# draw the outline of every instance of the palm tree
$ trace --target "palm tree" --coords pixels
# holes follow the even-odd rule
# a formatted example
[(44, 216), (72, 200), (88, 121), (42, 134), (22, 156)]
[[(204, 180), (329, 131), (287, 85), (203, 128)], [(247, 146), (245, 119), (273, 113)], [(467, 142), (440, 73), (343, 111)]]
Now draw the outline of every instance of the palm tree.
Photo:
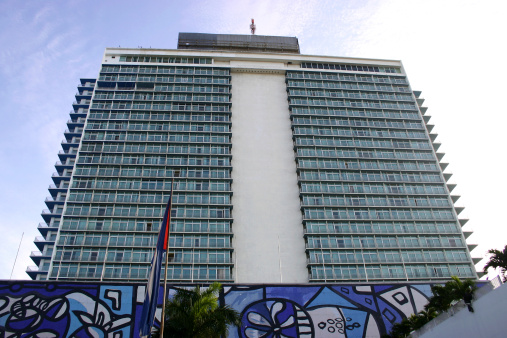
[[(433, 285), (431, 288), (433, 295), (425, 306), (425, 310), (421, 311), (417, 314), (413, 314), (410, 316), (405, 318), (400, 322), (394, 324), (389, 334), (383, 335), (382, 338), (404, 338), (409, 336), (412, 331), (419, 329), (434, 318), (440, 313), (447, 311), (450, 308), (454, 301), (458, 301), (464, 299), (466, 304), (468, 297), (471, 301), (473, 294), (477, 288), (474, 280), (469, 279), (462, 281), (457, 276), (451, 276), (452, 280), (445, 283), (445, 285)], [(471, 303), (467, 304), (470, 311), (474, 312)]]
[(466, 279), (462, 281), (456, 276), (451, 276), (452, 280), (446, 283), (446, 284), (451, 290), (453, 296), (453, 300), (458, 301), (464, 299), (465, 296), (470, 293), (474, 293), (477, 288), (475, 281), (471, 279)]
[(423, 310), (418, 313), (418, 315), (421, 319), (421, 322), (427, 323), (438, 316), (438, 314), (435, 310), (431, 309), (427, 310)]
[[(217, 338), (221, 336), (227, 336), (228, 332), (228, 325), (232, 325), (237, 326), (241, 325), (240, 313), (228, 306), (218, 305), (218, 294), (221, 288), (221, 283), (215, 282), (202, 292), (198, 285), (193, 290), (178, 289), (175, 295), (170, 299), (166, 305), (166, 317), (164, 327), (164, 338), (209, 338)], [(151, 337), (159, 337), (159, 332), (155, 332)]]
[(384, 336), (384, 337), (395, 338), (404, 338), (408, 336), (413, 329), (412, 329), (410, 321), (406, 318), (405, 317), (402, 321), (394, 324), (389, 334), (385, 335)]
[[(412, 326), (413, 330), (417, 330), (424, 326), (427, 323), (437, 316), (439, 314), (435, 311), (430, 309), (431, 310), (424, 310), (420, 311), (417, 315), (413, 315), (410, 317), (411, 319)], [(413, 319), (412, 316), (416, 316)]]
[(456, 276), (451, 276), (452, 280), (445, 283), (445, 285), (435, 285), (431, 287), (433, 295), (430, 299), (429, 303), (425, 305), (425, 309), (429, 311), (432, 310), (439, 312), (443, 312), (449, 309), (454, 301), (459, 301), (463, 299), (467, 296), (472, 296), (477, 288), (474, 280), (468, 279), (462, 281)]
[(487, 271), (490, 267), (495, 268), (501, 268), (501, 275), (503, 282), (507, 282), (506, 274), (507, 268), (507, 244), (502, 251), (496, 249), (492, 249), (488, 250), (488, 253), (492, 255), (489, 259), (489, 260), (486, 264), (483, 270), (486, 274), (488, 272)]
[(449, 287), (446, 287), (446, 285), (432, 285), (431, 290), (433, 295), (430, 299), (428, 303), (424, 307), (426, 311), (436, 311), (440, 313), (447, 311), (450, 307), (453, 300), (452, 293)]

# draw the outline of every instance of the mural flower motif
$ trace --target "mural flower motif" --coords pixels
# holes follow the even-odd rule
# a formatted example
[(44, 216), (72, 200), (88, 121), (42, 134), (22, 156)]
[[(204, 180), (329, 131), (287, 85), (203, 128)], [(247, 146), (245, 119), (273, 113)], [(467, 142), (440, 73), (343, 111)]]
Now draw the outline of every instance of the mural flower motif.
[[(25, 332), (32, 332), (41, 325), (44, 319), (49, 319), (53, 321), (57, 321), (67, 314), (68, 304), (64, 298), (57, 298), (50, 301), (47, 300), (34, 294), (30, 294), (13, 303), (10, 309), (10, 315), (7, 320), (6, 325), (7, 331), (12, 331), (18, 334)], [(15, 337), (16, 335), (7, 335), (9, 337)]]
[(113, 317), (106, 307), (101, 304), (98, 304), (96, 312), (92, 314), (86, 312), (75, 310), (73, 312), (78, 318), (82, 325), (80, 329), (73, 333), (73, 337), (91, 337), (95, 338), (104, 337), (114, 337), (116, 332), (122, 328), (129, 325), (131, 320), (129, 315)]
[[(242, 336), (249, 338), (287, 338), (298, 337), (299, 330), (301, 325), (296, 319), (303, 318), (305, 313), (298, 305), (287, 300), (278, 299), (276, 300), (267, 300), (252, 304), (243, 314)], [(304, 325), (308, 331), (310, 326), (305, 324), (309, 321), (305, 321)]]

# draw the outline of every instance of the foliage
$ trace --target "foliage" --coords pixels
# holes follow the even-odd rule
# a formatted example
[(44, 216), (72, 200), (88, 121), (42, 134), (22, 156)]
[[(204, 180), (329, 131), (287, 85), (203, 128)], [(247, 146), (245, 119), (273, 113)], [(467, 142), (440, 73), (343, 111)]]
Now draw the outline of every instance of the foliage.
[(427, 311), (426, 309), (419, 312), (418, 315), (420, 319), (420, 321), (418, 324), (424, 323), (415, 329), (417, 329), (421, 328), (423, 326), (432, 319), (437, 317), (439, 313), (436, 311), (432, 309), (428, 309)]
[(488, 250), (488, 253), (492, 255), (489, 259), (489, 260), (486, 264), (483, 270), (486, 274), (487, 270), (491, 267), (496, 269), (497, 268), (501, 268), (501, 275), (504, 282), (507, 282), (507, 278), (506, 274), (507, 270), (507, 244), (502, 251), (496, 249), (492, 249)]
[(430, 299), (429, 303), (425, 307), (426, 310), (433, 310), (438, 312), (442, 312), (446, 311), (450, 308), (453, 303), (464, 299), (466, 294), (469, 293), (473, 294), (477, 288), (474, 280), (469, 279), (462, 281), (456, 276), (451, 276), (452, 280), (448, 282), (444, 285), (435, 285), (431, 287), (433, 295)]
[(452, 292), (449, 286), (445, 285), (432, 285), (431, 290), (433, 295), (425, 306), (425, 310), (430, 311), (428, 310), (433, 310), (441, 313), (447, 311), (450, 307), (453, 300)]
[(461, 281), (457, 276), (451, 276), (452, 280), (447, 282), (445, 285), (433, 285), (431, 288), (433, 295), (425, 306), (425, 310), (421, 311), (417, 314), (413, 314), (409, 317), (405, 318), (400, 322), (393, 325), (392, 329), (388, 335), (384, 335), (383, 338), (404, 338), (409, 336), (412, 331), (419, 329), (434, 318), (440, 313), (447, 311), (455, 301), (458, 301), (464, 299), (465, 295), (474, 293), (477, 288), (474, 280), (467, 280)]
[[(182, 338), (211, 338), (223, 336), (227, 336), (228, 332), (228, 325), (233, 325), (237, 326), (241, 325), (240, 313), (226, 305), (218, 305), (218, 294), (221, 288), (221, 284), (216, 282), (203, 291), (197, 285), (193, 290), (178, 289), (174, 296), (166, 303), (165, 316), (164, 338), (169, 338), (173, 337)], [(151, 336), (154, 338), (160, 336), (158, 331)]]
[(438, 315), (437, 311), (429, 310), (423, 310), (417, 314), (413, 314), (409, 317), (405, 318), (400, 322), (393, 325), (391, 332), (388, 335), (384, 335), (383, 338), (404, 338), (410, 335), (411, 331), (417, 330), (424, 326), (427, 323)]
[(411, 325), (408, 319), (404, 318), (401, 322), (397, 323), (394, 324), (390, 333), (391, 334), (387, 336), (389, 337), (396, 338), (403, 338), (408, 336), (412, 330)]

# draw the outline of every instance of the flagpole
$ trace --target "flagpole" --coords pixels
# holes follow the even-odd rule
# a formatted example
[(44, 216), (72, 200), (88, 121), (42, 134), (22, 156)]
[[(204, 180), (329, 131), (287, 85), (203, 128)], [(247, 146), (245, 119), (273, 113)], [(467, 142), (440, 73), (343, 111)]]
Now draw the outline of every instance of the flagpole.
[(171, 188), (169, 208), (168, 221), (167, 232), (166, 237), (167, 235), (167, 245), (165, 261), (164, 280), (164, 284), (163, 301), (161, 317), (160, 338), (163, 338), (164, 334), (165, 314), (166, 299), (167, 291), (167, 275), (169, 255), (169, 246), (170, 224), (170, 220), (172, 209), (172, 199), (174, 183), (174, 177), (179, 175), (179, 171), (175, 171), (172, 178), (171, 183)]

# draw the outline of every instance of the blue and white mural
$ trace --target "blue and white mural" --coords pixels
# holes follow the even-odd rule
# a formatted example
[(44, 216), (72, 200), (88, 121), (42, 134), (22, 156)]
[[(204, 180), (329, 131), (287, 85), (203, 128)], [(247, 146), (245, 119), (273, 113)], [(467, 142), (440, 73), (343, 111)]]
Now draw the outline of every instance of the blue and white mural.
[(225, 302), (242, 313), (242, 326), (233, 337), (251, 338), (256, 337), (375, 337), (379, 337), (390, 330), (394, 323), (411, 314), (416, 313), (423, 309), (431, 294), (429, 285), (359, 285), (355, 286), (339, 285), (331, 285), (319, 286), (308, 285), (300, 286), (237, 286), (225, 287)]
[(74, 284), (56, 283), (10, 282), (0, 286), (0, 329), (1, 337), (20, 337), (109, 337), (113, 338), (132, 337), (131, 327), (135, 317), (133, 309), (133, 285), (115, 285), (97, 284), (93, 285), (76, 283)]
[[(247, 338), (303, 337), (307, 338), (320, 337), (378, 337), (390, 331), (393, 324), (412, 314), (421, 311), (431, 295), (430, 284), (314, 285), (225, 285), (220, 297), (221, 302), (229, 305), (242, 314), (242, 328), (230, 331), (230, 337)], [(139, 337), (138, 319), (144, 298), (145, 285), (126, 283), (81, 283), (14, 281), (0, 281), (0, 337), (10, 338), (95, 337), (120, 338)], [(157, 315), (157, 327), (160, 316), (160, 310)], [(162, 301), (160, 291), (159, 303), (161, 307)]]

